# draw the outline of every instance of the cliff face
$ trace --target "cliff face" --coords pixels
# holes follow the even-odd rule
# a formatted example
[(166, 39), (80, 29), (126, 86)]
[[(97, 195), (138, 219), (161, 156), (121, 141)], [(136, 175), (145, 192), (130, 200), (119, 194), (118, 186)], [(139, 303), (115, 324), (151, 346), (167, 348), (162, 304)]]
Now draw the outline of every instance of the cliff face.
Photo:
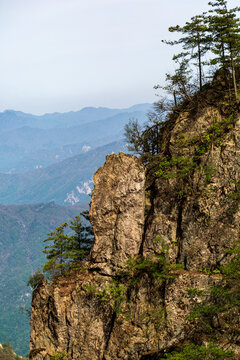
[[(190, 300), (185, 289), (195, 288), (206, 291), (211, 285), (221, 283), (221, 275), (212, 272), (229, 259), (226, 251), (239, 237), (239, 222), (240, 212), (238, 208), (240, 179), (240, 122), (232, 120), (215, 107), (207, 106), (180, 115), (167, 127), (163, 129), (162, 149), (154, 169), (145, 174), (145, 169), (140, 160), (133, 156), (122, 154), (108, 156), (106, 162), (96, 173), (94, 179), (95, 186), (91, 202), (90, 216), (95, 235), (95, 243), (88, 259), (80, 270), (51, 283), (44, 283), (33, 293), (31, 323), (31, 359), (38, 360), (49, 359), (55, 354), (65, 354), (65, 359), (104, 360), (117, 359), (151, 359), (162, 350), (170, 348), (184, 341), (192, 330), (186, 324), (186, 317), (190, 310)], [(168, 276), (163, 281), (155, 268), (157, 260), (163, 255), (170, 264), (181, 264), (182, 270), (173, 270), (174, 276)], [(140, 271), (147, 263), (139, 264), (134, 260), (139, 254), (149, 261), (155, 272)]]
[(169, 152), (174, 160), (171, 168), (164, 168), (165, 172), (162, 177), (157, 178), (152, 189), (151, 197), (152, 201), (149, 219), (146, 225), (146, 232), (144, 242), (144, 254), (157, 250), (153, 243), (154, 236), (159, 234), (170, 247), (169, 255), (173, 261), (183, 264), (186, 270), (198, 270), (204, 267), (212, 269), (225, 261), (226, 251), (239, 237), (239, 217), (238, 204), (240, 180), (240, 161), (239, 157), (240, 143), (240, 119), (231, 124), (221, 112), (215, 108), (209, 107), (199, 111), (194, 115), (187, 113), (180, 115), (169, 134), (170, 135), (163, 151)]
[(117, 267), (121, 266), (128, 258), (136, 256), (139, 252), (142, 242), (144, 223), (145, 185), (145, 171), (144, 167), (139, 160), (131, 156), (122, 154), (107, 156), (105, 164), (94, 174), (94, 189), (91, 202), (90, 215), (90, 219), (94, 229), (95, 242), (91, 252), (91, 261), (100, 268), (104, 268), (108, 271), (115, 271)]

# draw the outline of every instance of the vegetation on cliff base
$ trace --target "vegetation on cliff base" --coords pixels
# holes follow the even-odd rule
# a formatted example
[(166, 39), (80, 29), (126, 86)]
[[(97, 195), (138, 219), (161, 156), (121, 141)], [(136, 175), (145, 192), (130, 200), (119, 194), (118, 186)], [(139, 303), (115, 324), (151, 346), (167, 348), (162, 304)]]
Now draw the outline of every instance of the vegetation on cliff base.
[(185, 345), (182, 349), (175, 350), (171, 353), (166, 353), (164, 357), (163, 357), (158, 360), (220, 360), (220, 359), (224, 360), (229, 359), (233, 359), (233, 351), (229, 350), (225, 351), (216, 346), (211, 344), (207, 346), (202, 345), (188, 344), (189, 345)]
[[(240, 307), (240, 244), (235, 244), (237, 245), (227, 251), (232, 258), (225, 266), (221, 266), (218, 271), (222, 275), (222, 279), (217, 284), (212, 286), (209, 291), (205, 291), (196, 289), (186, 289), (187, 293), (191, 300), (192, 305), (192, 310), (186, 321), (186, 327), (188, 327), (188, 338), (189, 344), (181, 346), (170, 352), (166, 352), (159, 360), (199, 360), (236, 359), (232, 350), (233, 344), (238, 344), (240, 337), (239, 319)], [(220, 345), (216, 346), (220, 342)]]
[(3, 343), (5, 344), (0, 345), (0, 360), (23, 360), (26, 359), (22, 357), (17, 355), (14, 351), (12, 345), (8, 343)]
[(61, 353), (58, 352), (58, 353), (53, 354), (50, 359), (51, 360), (67, 360), (66, 355), (66, 353), (65, 352)]
[[(145, 322), (149, 326), (153, 326), (157, 334), (166, 324), (166, 314), (163, 304), (163, 295), (167, 280), (176, 278), (176, 270), (182, 269), (182, 266), (177, 264), (170, 264), (168, 260), (168, 248), (161, 239), (155, 239), (161, 244), (159, 254), (146, 257), (140, 255), (134, 258), (130, 258), (123, 264), (121, 269), (118, 269), (108, 282), (103, 288), (101, 284), (90, 282), (84, 283), (78, 291), (83, 292), (90, 298), (94, 297), (99, 303), (108, 303), (114, 318), (120, 321), (124, 319), (130, 322), (133, 321), (133, 317), (135, 317), (135, 321), (140, 323)], [(153, 284), (156, 292), (156, 303), (152, 298), (152, 294), (150, 294), (149, 304), (145, 306), (142, 313), (137, 320), (131, 310), (131, 306), (140, 283)]]

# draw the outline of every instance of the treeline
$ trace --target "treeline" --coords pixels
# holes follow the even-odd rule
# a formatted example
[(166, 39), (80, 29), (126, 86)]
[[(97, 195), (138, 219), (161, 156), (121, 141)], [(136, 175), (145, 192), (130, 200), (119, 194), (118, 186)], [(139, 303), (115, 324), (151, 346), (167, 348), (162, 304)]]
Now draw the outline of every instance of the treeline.
[(178, 39), (173, 41), (162, 40), (163, 43), (173, 46), (177, 45), (181, 45), (181, 52), (173, 56), (173, 60), (176, 66), (174, 74), (167, 73), (166, 78), (165, 85), (157, 85), (153, 88), (162, 90), (168, 95), (161, 97), (154, 105), (154, 111), (149, 114), (148, 123), (143, 127), (140, 126), (137, 120), (133, 119), (125, 126), (125, 137), (129, 146), (129, 150), (141, 155), (153, 155), (159, 153), (160, 130), (164, 121), (170, 117), (173, 113), (178, 113), (178, 109), (184, 104), (192, 102), (195, 94), (200, 93), (209, 86), (210, 83), (219, 81), (222, 85), (221, 90), (223, 95), (230, 101), (239, 103), (240, 55), (240, 20), (238, 16), (240, 11), (240, 7), (229, 9), (225, 0), (216, 0), (209, 3), (209, 10), (199, 15), (194, 16), (182, 26), (178, 25), (170, 27), (169, 32), (178, 34)]

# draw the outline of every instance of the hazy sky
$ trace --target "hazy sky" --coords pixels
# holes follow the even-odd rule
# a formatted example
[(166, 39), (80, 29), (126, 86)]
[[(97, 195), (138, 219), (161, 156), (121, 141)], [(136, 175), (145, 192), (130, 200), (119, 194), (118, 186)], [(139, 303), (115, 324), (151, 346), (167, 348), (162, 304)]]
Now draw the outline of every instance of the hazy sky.
[[(208, 0), (19, 0), (0, 0), (0, 111), (12, 109), (39, 114), (47, 112), (75, 110), (88, 106), (126, 107), (136, 103), (149, 102), (156, 100), (153, 86), (163, 80), (166, 72), (171, 69), (171, 58), (173, 49), (161, 43), (161, 39), (169, 39), (168, 26), (182, 24), (192, 16), (196, 15), (207, 9)], [(228, 0), (230, 7), (239, 5), (239, 0)]]

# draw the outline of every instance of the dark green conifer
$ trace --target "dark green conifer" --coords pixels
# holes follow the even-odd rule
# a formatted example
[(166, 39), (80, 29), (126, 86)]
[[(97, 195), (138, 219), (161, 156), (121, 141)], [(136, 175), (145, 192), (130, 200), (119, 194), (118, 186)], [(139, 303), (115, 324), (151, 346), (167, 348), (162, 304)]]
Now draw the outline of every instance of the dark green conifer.
[(236, 7), (229, 10), (227, 7), (227, 1), (223, 0), (216, 0), (213, 2), (209, 2), (209, 4), (212, 8), (209, 12), (208, 20), (209, 30), (211, 34), (211, 50), (214, 55), (214, 58), (210, 60), (210, 64), (219, 65), (224, 69), (226, 74), (228, 74), (228, 69), (231, 69), (232, 81), (236, 100), (238, 100), (238, 93), (236, 75), (236, 68), (239, 64), (240, 44), (240, 21), (236, 14), (240, 11), (240, 7)]
[[(43, 251), (46, 256), (48, 260), (43, 267), (43, 272), (49, 273), (50, 277), (55, 276), (62, 275), (66, 269), (72, 266), (72, 263), (76, 261), (81, 261), (85, 258), (89, 251), (93, 243), (93, 232), (92, 227), (89, 222), (89, 216), (87, 211), (80, 213), (80, 216), (76, 216), (71, 222), (69, 226), (66, 222), (57, 227), (55, 231), (48, 234), (48, 238), (45, 239), (44, 242), (52, 241), (50, 245), (46, 245)], [(65, 233), (67, 226), (71, 229), (73, 233), (69, 235)], [(86, 220), (86, 224), (82, 221), (81, 216)]]
[[(175, 45), (182, 44), (182, 49), (183, 47), (185, 59), (189, 58), (188, 59), (188, 63), (192, 60), (197, 60), (197, 64), (199, 75), (199, 87), (201, 91), (203, 83), (203, 76), (202, 65), (203, 61), (202, 59), (203, 55), (207, 52), (209, 44), (209, 37), (207, 33), (207, 24), (206, 26), (204, 15), (198, 15), (200, 16), (195, 16), (190, 19), (192, 20), (188, 22), (182, 27), (178, 25), (170, 27), (169, 30), (171, 32), (177, 32), (183, 35), (180, 39), (173, 41), (162, 41), (165, 43), (171, 45)], [(182, 55), (181, 53), (173, 58), (174, 60), (178, 57)], [(186, 60), (185, 61), (186, 66)]]
[(76, 260), (80, 261), (83, 260), (86, 255), (91, 247), (93, 242), (93, 233), (92, 226), (88, 223), (84, 223), (81, 218), (81, 216), (85, 218), (86, 221), (89, 221), (89, 217), (88, 212), (82, 212), (79, 216), (75, 216), (74, 220), (70, 221), (70, 226), (69, 224), (70, 229), (74, 232), (69, 238), (69, 250), (68, 255), (71, 260)]
[(51, 241), (53, 243), (44, 247), (43, 253), (45, 253), (48, 260), (45, 264), (43, 268), (43, 272), (53, 272), (55, 275), (62, 274), (65, 267), (67, 263), (69, 255), (69, 236), (64, 233), (65, 229), (68, 225), (66, 222), (58, 227), (57, 226), (56, 231), (48, 233), (48, 237), (44, 241), (45, 243)]

